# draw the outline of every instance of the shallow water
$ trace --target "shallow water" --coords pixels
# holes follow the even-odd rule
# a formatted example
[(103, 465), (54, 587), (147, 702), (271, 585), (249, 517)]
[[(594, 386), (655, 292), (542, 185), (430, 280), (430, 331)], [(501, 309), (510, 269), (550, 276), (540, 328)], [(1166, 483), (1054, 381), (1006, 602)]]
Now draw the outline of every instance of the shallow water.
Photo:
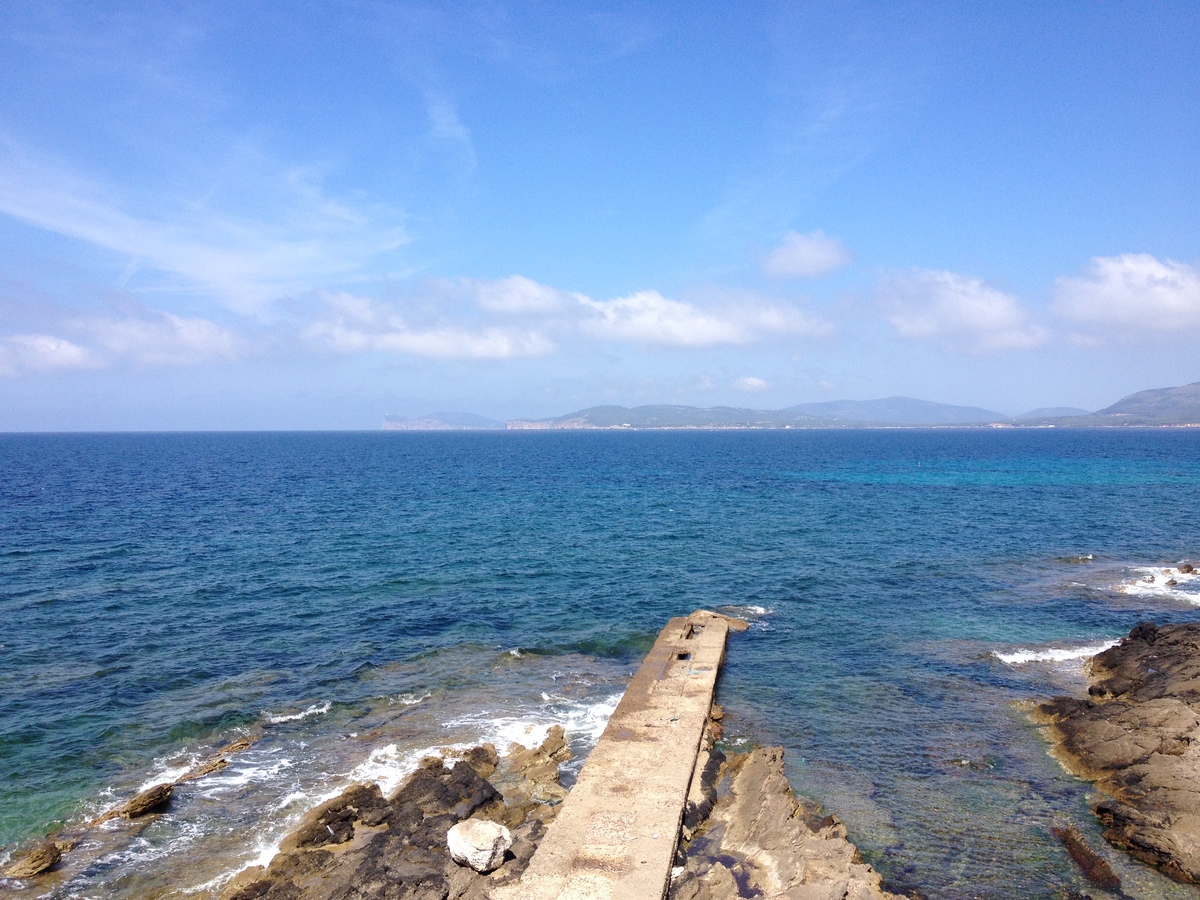
[(1048, 827), (1073, 821), (1118, 869), (1130, 897), (1195, 896), (1104, 847), (1087, 807), (1088, 791), (1052, 761), (1021, 702), (1082, 688), (1081, 655), (1123, 635), (1137, 622), (1196, 619), (1200, 580), (1168, 579), (1164, 568), (1200, 555), (1200, 434), (1192, 431), (896, 430), (678, 433), (5, 435), (0, 444), (0, 841), (10, 847), (49, 828), (78, 822), (246, 734), (260, 739), (223, 772), (180, 789), (170, 811), (134, 834), (117, 822), (98, 830), (35, 892), (0, 880), (0, 893), (69, 897), (207, 896), (229, 872), (262, 857), (303, 811), (354, 777), (392, 784), (429, 748), (484, 739), (534, 741), (551, 721), (565, 722), (583, 754), (664, 620), (699, 607), (738, 606), (755, 626), (732, 639), (720, 691), (733, 737), (784, 744), (796, 789), (834, 810), (892, 885), (941, 897), (1105, 895), (1084, 883)]

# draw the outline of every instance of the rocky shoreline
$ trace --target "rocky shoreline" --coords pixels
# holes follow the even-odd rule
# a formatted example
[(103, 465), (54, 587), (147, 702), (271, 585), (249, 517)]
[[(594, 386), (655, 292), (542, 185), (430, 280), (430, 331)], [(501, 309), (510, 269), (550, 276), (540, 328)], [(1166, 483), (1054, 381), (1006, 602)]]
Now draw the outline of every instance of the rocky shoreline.
[[(704, 610), (669, 621), (630, 683), (571, 792), (559, 779), (572, 754), (562, 726), (553, 726), (541, 746), (512, 745), (502, 757), (490, 742), (464, 750), (460, 743), (427, 757), (389, 794), (371, 780), (355, 783), (307, 813), (263, 864), (216, 878), (185, 893), (231, 900), (492, 900), (564, 895), (715, 900), (738, 897), (790, 898), (796, 900), (887, 900), (879, 874), (863, 862), (840, 821), (795, 798), (784, 771), (783, 748), (760, 748), (727, 757), (718, 746), (724, 712), (711, 700), (729, 631), (746, 629), (746, 622)], [(168, 808), (177, 788), (225, 770), (232, 755), (248, 750), (252, 742), (240, 739), (172, 780), (156, 784), (72, 831), (56, 834), (10, 861), (3, 874), (40, 893), (98, 852), (101, 834), (133, 836)]]
[(1093, 806), (1094, 812), (1105, 826), (1104, 836), (1109, 842), (1179, 882), (1200, 884), (1200, 623), (1161, 626), (1145, 623), (1136, 626), (1121, 643), (1097, 655), (1087, 665), (1090, 685), (1087, 698), (1059, 697), (1038, 706), (1034, 718), (1045, 726), (1056, 756), (1074, 773), (1094, 784), (1109, 797)]
[(27, 881), (57, 868), (66, 854), (73, 853), (80, 845), (90, 841), (93, 863), (97, 847), (109, 846), (96, 838), (101, 834), (95, 829), (115, 820), (123, 820), (131, 826), (121, 835), (107, 834), (111, 842), (118, 842), (135, 837), (138, 831), (154, 814), (166, 808), (174, 795), (177, 786), (199, 781), (207, 776), (221, 771), (228, 766), (230, 757), (250, 748), (252, 739), (241, 738), (225, 745), (215, 754), (202, 761), (174, 780), (152, 785), (120, 805), (76, 826), (48, 835), (45, 839), (27, 846), (10, 860), (0, 873), (0, 877)]
[[(540, 748), (516, 747), (502, 759), (489, 744), (450, 758), (431, 757), (389, 798), (375, 786), (355, 785), (310, 812), (283, 844), (269, 866), (243, 871), (221, 894), (221, 900), (383, 900), (488, 900), (493, 888), (515, 882), (524, 871), (567, 791), (559, 782), (559, 766), (571, 757), (561, 728), (555, 727)], [(760, 748), (727, 757), (713, 745), (720, 726), (712, 720), (698, 764), (669, 893), (670, 900), (713, 900), (742, 897), (784, 897), (802, 900), (885, 900), (896, 896), (882, 889), (880, 875), (863, 862), (837, 818), (818, 814), (814, 805), (796, 801), (783, 771), (783, 748)], [(472, 818), (494, 821), (508, 829), (512, 842), (500, 866), (484, 874), (452, 860), (446, 836), (454, 824)]]
[[(515, 746), (502, 758), (491, 743), (426, 759), (389, 797), (375, 784), (355, 784), (312, 810), (282, 842), (270, 865), (247, 868), (214, 894), (222, 900), (490, 900), (492, 889), (518, 881), (569, 791), (560, 783), (560, 767), (572, 758), (562, 727), (555, 725), (540, 747)], [(669, 900), (727, 900), (746, 896), (795, 900), (887, 900), (898, 896), (883, 889), (880, 875), (862, 861), (839, 819), (794, 796), (785, 774), (782, 747), (759, 748), (727, 756), (717, 746), (723, 713), (714, 705), (693, 776), (668, 895)], [(453, 826), (467, 820), (482, 820), (502, 825), (508, 839), (499, 865), (482, 873), (453, 860), (447, 838)], [(82, 833), (60, 834), (27, 848), (3, 873), (33, 886), (49, 876)], [(157, 785), (86, 825), (85, 830), (116, 818), (147, 821), (170, 802), (173, 784)], [(179, 781), (197, 780), (208, 773), (197, 768)], [(214, 761), (245, 748), (236, 743)], [(222, 767), (209, 762), (209, 773)]]

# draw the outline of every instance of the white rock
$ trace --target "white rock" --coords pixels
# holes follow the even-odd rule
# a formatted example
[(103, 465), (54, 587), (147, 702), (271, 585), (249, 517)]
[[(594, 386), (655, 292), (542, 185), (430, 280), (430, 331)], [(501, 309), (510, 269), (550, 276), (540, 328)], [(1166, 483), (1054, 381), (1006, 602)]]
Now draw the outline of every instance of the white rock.
[(448, 831), (447, 840), (449, 851), (456, 863), (469, 866), (480, 874), (490, 872), (502, 864), (506, 852), (512, 845), (512, 839), (508, 828), (498, 823), (483, 819), (467, 819), (456, 824)]

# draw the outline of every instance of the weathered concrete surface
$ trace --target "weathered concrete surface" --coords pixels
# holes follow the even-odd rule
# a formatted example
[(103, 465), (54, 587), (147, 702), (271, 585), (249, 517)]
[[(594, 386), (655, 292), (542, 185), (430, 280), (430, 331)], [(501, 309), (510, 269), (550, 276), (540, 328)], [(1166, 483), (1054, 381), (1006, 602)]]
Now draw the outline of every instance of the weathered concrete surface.
[(629, 687), (520, 881), (493, 889), (493, 900), (661, 900), (666, 892), (678, 842), (680, 826), (731, 623), (744, 628), (744, 623), (704, 611), (673, 619), (666, 625)]

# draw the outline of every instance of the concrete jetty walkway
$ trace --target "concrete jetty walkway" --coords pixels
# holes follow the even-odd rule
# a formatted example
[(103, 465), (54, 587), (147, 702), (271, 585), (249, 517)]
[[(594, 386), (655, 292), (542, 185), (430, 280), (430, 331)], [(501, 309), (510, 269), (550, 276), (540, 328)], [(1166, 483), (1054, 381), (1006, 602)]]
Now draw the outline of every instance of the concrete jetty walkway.
[(493, 890), (493, 900), (660, 900), (666, 893), (687, 797), (730, 628), (745, 629), (745, 623), (703, 610), (671, 620), (664, 628), (628, 688), (520, 881)]

